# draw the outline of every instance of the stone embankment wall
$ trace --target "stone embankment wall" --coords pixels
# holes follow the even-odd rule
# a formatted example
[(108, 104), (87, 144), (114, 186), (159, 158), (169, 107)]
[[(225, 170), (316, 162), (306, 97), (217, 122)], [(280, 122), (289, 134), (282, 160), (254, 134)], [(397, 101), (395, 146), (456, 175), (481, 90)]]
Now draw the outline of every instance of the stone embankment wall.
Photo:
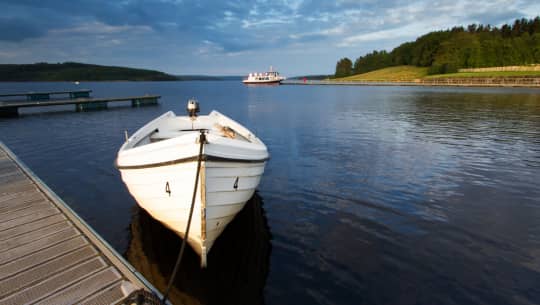
[(442, 78), (426, 79), (420, 80), (420, 84), (431, 85), (439, 85), (462, 86), (486, 86), (509, 87), (540, 87), (540, 77), (521, 77), (497, 77), (467, 78)]
[(540, 71), (540, 64), (531, 64), (533, 65), (515, 66), (491, 67), (481, 68), (472, 68), (460, 69), (457, 71), (462, 72), (495, 72), (516, 71)]

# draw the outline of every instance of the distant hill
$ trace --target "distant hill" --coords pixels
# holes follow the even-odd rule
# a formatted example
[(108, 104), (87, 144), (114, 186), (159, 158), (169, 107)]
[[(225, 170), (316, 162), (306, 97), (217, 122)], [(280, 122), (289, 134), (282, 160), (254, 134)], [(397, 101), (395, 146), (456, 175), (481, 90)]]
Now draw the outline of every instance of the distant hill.
[(511, 24), (505, 24), (499, 28), (490, 25), (472, 24), (465, 28), (461, 26), (442, 31), (431, 32), (420, 37), (413, 42), (406, 42), (395, 48), (391, 52), (383, 51), (374, 51), (357, 58), (354, 62), (348, 58), (341, 58), (336, 65), (335, 77), (343, 77), (365, 73), (388, 67), (408, 65), (428, 68), (426, 73), (435, 74), (454, 73), (463, 68), (471, 68), (494, 67), (518, 65), (526, 65), (540, 63), (540, 16), (533, 19), (517, 19)]
[(161, 72), (152, 70), (129, 68), (125, 67), (107, 66), (69, 62), (53, 64), (46, 63), (24, 64), (0, 64), (0, 81), (111, 81), (118, 80), (141, 81), (166, 81), (179, 80), (178, 77)]

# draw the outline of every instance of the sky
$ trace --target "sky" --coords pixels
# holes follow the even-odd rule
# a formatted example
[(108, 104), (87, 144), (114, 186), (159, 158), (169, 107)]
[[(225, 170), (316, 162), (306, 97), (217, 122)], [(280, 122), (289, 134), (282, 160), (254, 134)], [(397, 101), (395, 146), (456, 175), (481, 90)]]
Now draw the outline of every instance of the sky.
[(333, 74), (338, 60), (346, 56), (352, 60), (374, 50), (390, 50), (404, 42), (411, 41), (428, 32), (474, 23), (489, 24), (499, 26), (519, 18), (533, 18), (540, 14), (540, 2), (529, 0), (335, 0), (318, 1), (298, 0), (251, 1), (229, 0), (222, 1), (152, 0), (0, 0), (0, 64), (70, 61), (151, 69), (177, 75), (199, 74), (212, 75), (245, 75), (251, 72), (264, 72), (271, 66), (285, 76)]

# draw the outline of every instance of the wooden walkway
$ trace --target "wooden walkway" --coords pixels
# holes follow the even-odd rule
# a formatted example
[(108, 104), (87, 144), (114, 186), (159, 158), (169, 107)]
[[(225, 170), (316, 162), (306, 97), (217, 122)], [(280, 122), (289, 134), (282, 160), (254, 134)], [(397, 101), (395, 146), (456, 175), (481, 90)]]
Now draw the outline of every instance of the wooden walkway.
[(115, 304), (123, 300), (130, 293), (141, 288), (150, 291), (156, 291), (142, 276), (101, 238), (15, 156), (4, 144), (0, 141), (0, 305), (19, 304)]

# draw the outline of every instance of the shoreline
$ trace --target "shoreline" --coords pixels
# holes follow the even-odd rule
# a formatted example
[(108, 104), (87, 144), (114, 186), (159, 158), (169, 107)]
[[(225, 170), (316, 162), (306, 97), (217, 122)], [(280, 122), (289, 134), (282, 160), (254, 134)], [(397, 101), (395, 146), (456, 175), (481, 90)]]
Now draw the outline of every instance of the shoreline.
[(343, 81), (321, 80), (287, 80), (280, 83), (283, 85), (327, 85), (350, 86), (414, 86), (437, 87), (479, 87), (502, 88), (540, 88), (540, 77), (536, 77), (532, 78), (476, 78), (472, 79), (468, 78), (456, 78), (434, 79), (407, 81)]

